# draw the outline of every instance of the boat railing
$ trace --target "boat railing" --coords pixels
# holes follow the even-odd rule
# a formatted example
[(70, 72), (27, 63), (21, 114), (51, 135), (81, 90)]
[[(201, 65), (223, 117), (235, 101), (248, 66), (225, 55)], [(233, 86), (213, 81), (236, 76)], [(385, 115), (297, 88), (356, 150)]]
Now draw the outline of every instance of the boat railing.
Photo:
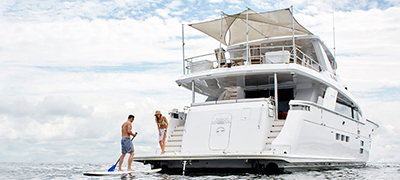
[(193, 107), (200, 106), (204, 106), (220, 104), (226, 104), (243, 103), (260, 102), (272, 102), (274, 101), (270, 99), (272, 98), (252, 98), (250, 99), (243, 99), (225, 100), (220, 100), (212, 101), (200, 102), (192, 103), (191, 106)]
[(319, 72), (324, 68), (321, 65), (312, 58), (305, 53), (303, 51), (296, 47), (296, 52), (299, 52), (299, 55), (296, 55), (296, 63), (301, 64), (304, 66), (308, 67), (315, 70), (315, 71)]
[(290, 108), (290, 110), (298, 110), (307, 111), (311, 111), (312, 108), (310, 107), (314, 107), (320, 109), (324, 110), (323, 111), (317, 110), (320, 112), (321, 112), (325, 111), (330, 113), (335, 114), (342, 117), (358, 123), (365, 125), (365, 123), (348, 116), (344, 114), (327, 108), (319, 104), (313, 102), (301, 100), (292, 100), (289, 102)]
[[(300, 49), (296, 47), (296, 55), (294, 55), (293, 50), (293, 46), (270, 46), (266, 47), (254, 46), (250, 46), (248, 56), (245, 48), (236, 49), (232, 49), (225, 53), (225, 50), (221, 48), (221, 54), (219, 51), (220, 49), (215, 49), (215, 52), (196, 56), (185, 59), (184, 64), (184, 70), (185, 74), (188, 74), (201, 71), (220, 68), (229, 68), (237, 66), (249, 65), (270, 64), (286, 64), (293, 63), (301, 65), (312, 69), (319, 72), (324, 68), (320, 64)], [(226, 54), (230, 56), (226, 58)]]

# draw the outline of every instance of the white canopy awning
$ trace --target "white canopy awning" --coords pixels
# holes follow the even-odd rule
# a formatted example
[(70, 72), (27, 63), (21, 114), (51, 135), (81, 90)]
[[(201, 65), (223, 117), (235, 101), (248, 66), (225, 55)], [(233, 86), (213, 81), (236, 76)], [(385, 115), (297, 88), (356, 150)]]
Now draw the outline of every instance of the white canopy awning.
[[(221, 43), (226, 45), (230, 45), (247, 42), (246, 35), (247, 27), (246, 14), (248, 14), (248, 31), (249, 29), (248, 40), (250, 41), (274, 37), (292, 36), (292, 14), (289, 8), (285, 9), (267, 12), (257, 13), (250, 9), (238, 14), (232, 15), (223, 14), (224, 17), (219, 19), (203, 22), (188, 25), (210, 36), (219, 41), (221, 32), (222, 32), (222, 36)], [(314, 35), (302, 26), (293, 18), (294, 22), (294, 35)]]

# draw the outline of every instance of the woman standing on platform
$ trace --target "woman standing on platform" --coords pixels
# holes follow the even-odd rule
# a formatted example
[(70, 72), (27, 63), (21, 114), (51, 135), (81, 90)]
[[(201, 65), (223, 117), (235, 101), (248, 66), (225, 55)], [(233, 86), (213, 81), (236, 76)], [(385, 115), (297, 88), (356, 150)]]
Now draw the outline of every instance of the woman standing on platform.
[(161, 150), (162, 150), (161, 154), (164, 154), (165, 152), (165, 143), (166, 137), (168, 126), (168, 122), (166, 117), (164, 115), (163, 117), (161, 113), (158, 109), (155, 113), (155, 119), (159, 132), (159, 142)]

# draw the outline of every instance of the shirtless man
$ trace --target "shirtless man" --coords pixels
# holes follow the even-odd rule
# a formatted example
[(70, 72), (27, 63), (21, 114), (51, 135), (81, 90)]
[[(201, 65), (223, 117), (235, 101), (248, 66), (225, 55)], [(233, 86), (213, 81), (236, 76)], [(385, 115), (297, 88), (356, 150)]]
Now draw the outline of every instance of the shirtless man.
[(134, 121), (134, 117), (133, 115), (129, 115), (127, 121), (123, 123), (122, 127), (122, 131), (121, 148), (122, 154), (120, 158), (119, 165), (119, 171), (123, 171), (121, 167), (126, 154), (130, 152), (130, 156), (128, 160), (128, 166), (127, 171), (133, 171), (135, 170), (131, 169), (131, 165), (133, 160), (134, 152), (133, 144), (130, 138), (131, 135), (135, 137), (136, 135), (131, 131), (132, 127), (132, 122)]

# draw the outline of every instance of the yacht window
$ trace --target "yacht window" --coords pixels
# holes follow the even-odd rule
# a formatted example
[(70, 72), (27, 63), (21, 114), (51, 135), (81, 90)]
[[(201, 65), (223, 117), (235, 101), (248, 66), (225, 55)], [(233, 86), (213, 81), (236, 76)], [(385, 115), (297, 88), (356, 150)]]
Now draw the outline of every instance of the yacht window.
[(352, 117), (356, 120), (360, 120), (360, 116), (356, 108), (353, 108), (353, 110)]
[(175, 118), (178, 119), (179, 118), (179, 114), (175, 113), (171, 113), (171, 118)]
[(349, 142), (350, 138), (349, 136), (346, 136), (346, 142)]
[(310, 106), (300, 105), (292, 105), (290, 109), (293, 110), (297, 110), (310, 111)]
[(334, 70), (338, 69), (337, 68), (337, 65), (335, 59), (327, 47), (322, 45), (321, 43), (320, 45), (321, 51), (324, 58), (327, 58), (330, 64), (330, 67)]
[(363, 148), (360, 148), (360, 154), (363, 154)]
[(335, 106), (335, 111), (340, 113), (349, 117), (352, 117), (352, 112), (351, 107), (348, 106), (337, 102)]
[(339, 93), (338, 94), (335, 107), (335, 111), (342, 114), (354, 119), (359, 120), (360, 118), (360, 116), (358, 110), (355, 105), (355, 103), (350, 100), (351, 99), (346, 98), (343, 94)]
[(257, 90), (255, 91), (245, 91), (245, 95), (246, 99), (251, 98), (263, 98), (261, 97), (267, 98), (274, 95), (273, 89), (272, 91), (270, 90)]
[(330, 64), (332, 68), (333, 69), (337, 69), (337, 65), (335, 59), (332, 55), (328, 50), (325, 50), (325, 54), (326, 54), (329, 60)]
[(340, 140), (340, 134), (338, 133), (336, 133), (336, 140)]
[(364, 141), (361, 140), (360, 143), (361, 146), (364, 146)]
[(345, 135), (341, 135), (341, 141), (344, 141), (345, 139)]

